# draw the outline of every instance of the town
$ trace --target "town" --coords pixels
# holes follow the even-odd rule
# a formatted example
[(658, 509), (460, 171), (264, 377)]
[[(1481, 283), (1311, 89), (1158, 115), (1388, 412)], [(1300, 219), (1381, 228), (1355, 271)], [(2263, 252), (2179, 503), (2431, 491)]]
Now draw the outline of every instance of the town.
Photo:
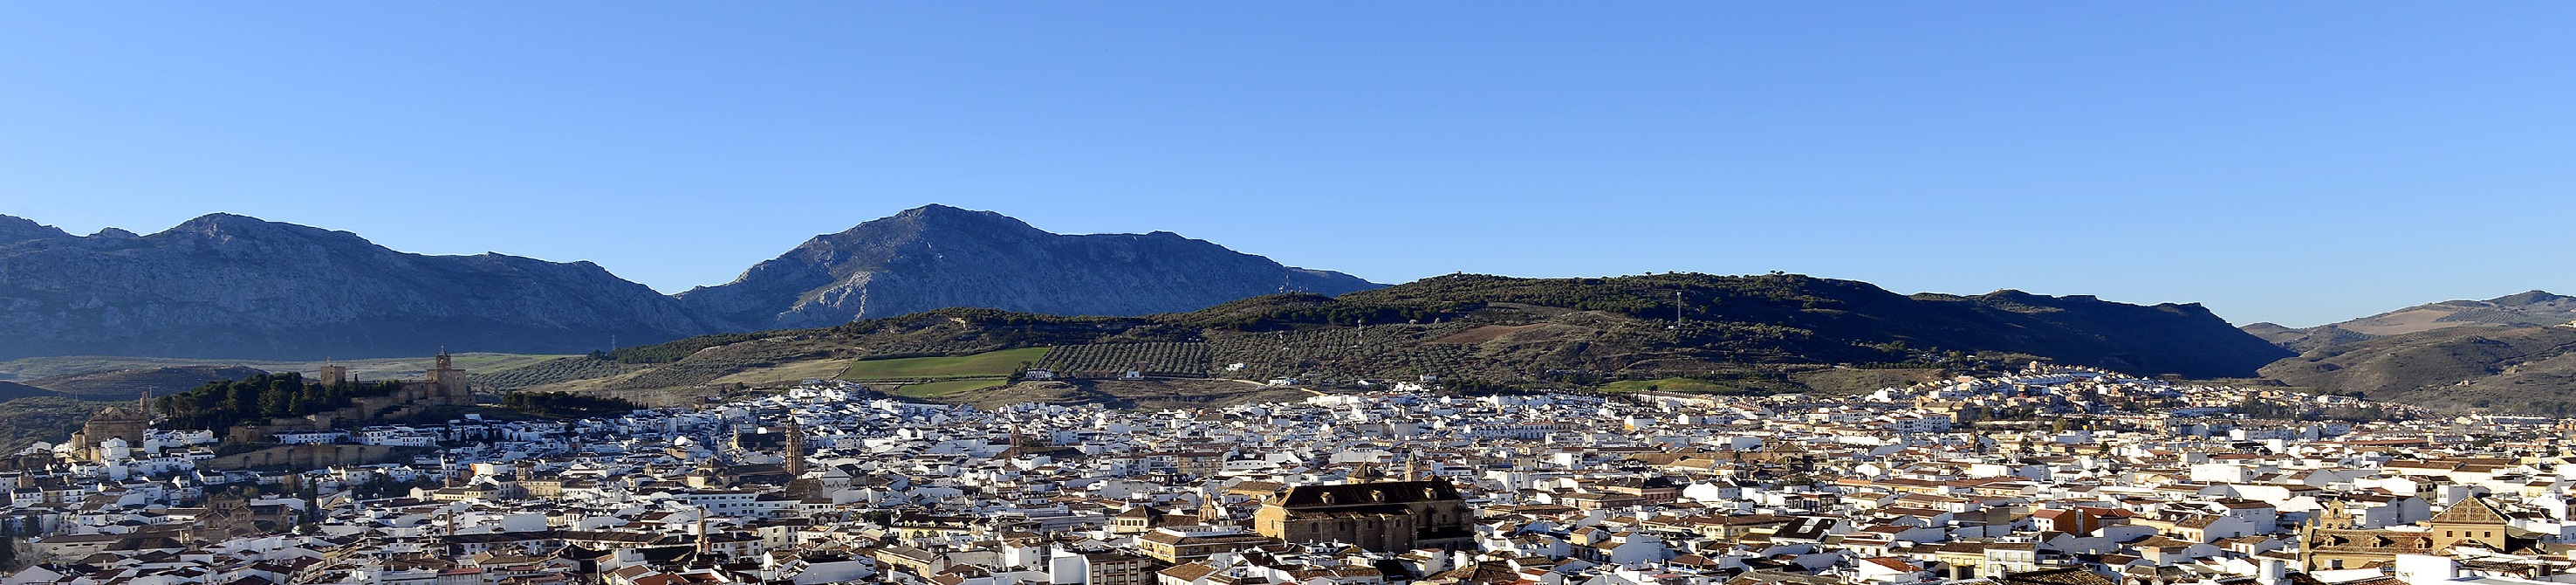
[[(1411, 383), (1394, 392), (1322, 393), (1300, 401), (1150, 412), (1032, 403), (987, 410), (894, 398), (823, 379), (753, 399), (571, 420), (453, 420), (444, 425), (269, 425), (254, 437), (156, 428), (151, 401), (103, 412), (70, 441), (21, 450), (0, 478), (11, 506), (0, 521), (21, 567), (5, 584), (644, 585), (865, 582), (952, 585), (1341, 585), (1494, 583), (1577, 585), (2005, 583), (2019, 585), (2427, 585), (2464, 580), (2486, 585), (2576, 581), (2566, 421), (2535, 417), (2449, 416), (2344, 396), (2296, 394), (2279, 388), (2206, 386), (2035, 363), (2013, 375), (1954, 378), (1853, 396), (1688, 394), (1671, 392), (1444, 395)], [(445, 359), (395, 402), (454, 401), (466, 390)], [(293, 452), (276, 461), (215, 446), (240, 440)]]

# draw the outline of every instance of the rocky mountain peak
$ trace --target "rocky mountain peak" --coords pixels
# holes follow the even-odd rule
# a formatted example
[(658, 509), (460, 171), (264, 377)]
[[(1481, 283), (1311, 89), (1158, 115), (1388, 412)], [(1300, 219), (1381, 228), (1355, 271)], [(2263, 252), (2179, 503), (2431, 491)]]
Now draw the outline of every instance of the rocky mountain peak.
[(71, 238), (75, 237), (55, 227), (44, 225), (28, 219), (5, 215), (0, 215), (0, 244), (5, 244), (45, 239)]
[(992, 235), (1052, 235), (1015, 218), (991, 211), (965, 209), (939, 204), (932, 204), (906, 210), (885, 218), (865, 222), (843, 233), (874, 229), (901, 228), (913, 228), (925, 230), (955, 230), (962, 233)]
[(814, 238), (777, 258), (760, 263), (726, 285), (693, 289), (678, 296), (695, 310), (738, 328), (757, 329), (827, 326), (862, 319), (957, 306), (1071, 315), (1132, 315), (1187, 311), (1288, 288), (1334, 295), (1379, 286), (1345, 274), (1299, 269), (1174, 233), (1069, 235), (1050, 233), (1000, 213), (929, 204)]
[(210, 213), (181, 223), (154, 236), (190, 236), (220, 239), (265, 239), (287, 237), (339, 240), (356, 244), (370, 244), (366, 240), (351, 232), (330, 230), (289, 223), (269, 221), (254, 217), (227, 213)]

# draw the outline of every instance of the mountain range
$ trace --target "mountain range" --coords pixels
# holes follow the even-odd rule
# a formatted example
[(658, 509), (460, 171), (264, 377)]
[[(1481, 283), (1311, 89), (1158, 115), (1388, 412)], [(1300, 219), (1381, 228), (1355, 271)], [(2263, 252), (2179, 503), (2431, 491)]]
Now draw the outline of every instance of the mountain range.
[(1346, 274), (1296, 268), (1171, 233), (1082, 235), (1051, 234), (999, 214), (931, 204), (820, 237), (750, 269), (732, 283), (666, 296), (586, 262), (559, 263), (508, 255), (438, 256), (395, 252), (353, 234), (228, 214), (210, 214), (148, 236), (115, 229), (80, 237), (25, 219), (0, 215), (0, 332), (0, 359), (49, 355), (118, 355), (260, 359), (425, 355), (443, 348), (514, 353), (579, 353), (623, 343), (651, 343), (709, 333), (827, 325), (865, 318), (960, 306), (1071, 314), (1130, 315), (1193, 310), (1241, 298), (1286, 290), (1337, 294), (1379, 286)]
[(679, 302), (587, 262), (557, 263), (507, 255), (433, 256), (389, 251), (354, 234), (227, 214), (211, 214), (147, 236), (113, 229), (78, 237), (19, 218), (0, 216), (0, 332), (0, 358), (80, 354), (247, 358), (424, 354), (448, 346), (496, 351), (541, 353), (602, 347), (612, 335), (633, 339), (670, 339), (713, 331)]
[[(1241, 369), (1217, 377), (1349, 381), (1439, 375), (1499, 384), (1691, 379), (1737, 389), (1799, 390), (1894, 380), (1859, 372), (1937, 371), (1962, 363), (2030, 359), (2199, 378), (2261, 377), (2316, 390), (2451, 408), (2563, 413), (2576, 405), (2555, 397), (2576, 384), (2576, 327), (2576, 298), (2535, 291), (2489, 299), (2432, 303), (2330, 325), (2294, 329), (2265, 322), (2236, 328), (2195, 304), (2136, 305), (2007, 290), (1978, 295), (1896, 294), (1862, 282), (1799, 276), (1650, 275), (1599, 279), (1528, 279), (1460, 274), (1388, 287), (1342, 273), (1294, 267), (1173, 233), (1069, 235), (1050, 233), (998, 213), (929, 205), (817, 236), (720, 284), (666, 296), (588, 262), (561, 263), (500, 254), (437, 256), (390, 251), (352, 233), (215, 213), (146, 236), (112, 228), (82, 237), (18, 217), (0, 218), (0, 359), (67, 354), (300, 360), (424, 355), (439, 350), (580, 354), (621, 341), (645, 346), (499, 371), (491, 380), (513, 387), (663, 388), (816, 372), (869, 356), (955, 355), (1014, 348), (1077, 348), (1050, 358), (1095, 367), (1144, 351), (1201, 376), (1220, 363)], [(201, 366), (27, 381), (0, 394), (102, 398), (227, 375)]]
[(2243, 376), (2289, 352), (2244, 333), (2195, 304), (2129, 305), (2080, 296), (2056, 297), (2008, 291), (1972, 296), (1893, 293), (1867, 283), (1787, 274), (1740, 276), (1669, 274), (1589, 279), (1538, 279), (1459, 274), (1334, 296), (1301, 293), (1258, 296), (1191, 312), (1128, 317), (1084, 317), (952, 308), (870, 319), (823, 328), (708, 336), (524, 366), (487, 377), (498, 388), (639, 394), (696, 388), (780, 385), (853, 371), (865, 360), (935, 356), (965, 362), (1030, 360), (1033, 365), (1083, 378), (1117, 377), (1122, 369), (1174, 380), (1293, 380), (1319, 388), (1433, 377), (1454, 388), (1556, 388), (1610, 384), (1662, 384), (1730, 392), (1846, 391), (1928, 379), (1939, 371), (2014, 369), (2034, 359), (2194, 377)]

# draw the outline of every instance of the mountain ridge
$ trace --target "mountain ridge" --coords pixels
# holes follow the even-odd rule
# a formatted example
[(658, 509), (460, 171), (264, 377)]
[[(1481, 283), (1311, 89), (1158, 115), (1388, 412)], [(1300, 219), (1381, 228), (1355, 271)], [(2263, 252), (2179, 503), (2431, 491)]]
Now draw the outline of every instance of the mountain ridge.
[(433, 256), (392, 251), (352, 233), (214, 212), (146, 236), (112, 229), (87, 237), (24, 228), (26, 222), (0, 221), (12, 241), (0, 245), (0, 325), (14, 333), (0, 338), (0, 357), (95, 354), (254, 358), (326, 353), (349, 356), (430, 352), (443, 343), (535, 352), (572, 344), (597, 345), (610, 335), (668, 339), (710, 331), (670, 299), (588, 262), (558, 263), (494, 253), (469, 256)]
[(1036, 364), (1073, 377), (1109, 375), (1141, 363), (1149, 376), (1248, 380), (1292, 379), (1318, 388), (1431, 377), (1458, 388), (1560, 388), (1622, 381), (1685, 378), (1743, 391), (1791, 392), (1834, 385), (1830, 379), (1897, 379), (1952, 367), (2015, 368), (2032, 359), (2192, 377), (2243, 376), (2288, 353), (2234, 328), (2195, 304), (2129, 305), (2085, 297), (2051, 297), (2021, 293), (1978, 295), (1899, 295), (1868, 283), (1782, 274), (1743, 276), (1673, 274), (1571, 279), (1540, 279), (1454, 274), (1331, 297), (1303, 292), (1247, 298), (1192, 312), (1123, 317), (1041, 315), (984, 309), (952, 309), (869, 319), (832, 327), (707, 336), (543, 363), (494, 375), (533, 390), (656, 394), (734, 384), (785, 385), (873, 358), (976, 355), (1005, 350), (1048, 348)]
[[(727, 284), (696, 288), (673, 295), (702, 313), (744, 330), (814, 327), (955, 306), (979, 307), (1039, 313), (1120, 316), (1191, 310), (1286, 288), (1334, 295), (1381, 286), (1346, 274), (1293, 267), (1167, 231), (1138, 234), (1053, 234), (1002, 214), (934, 204), (910, 209), (836, 233), (819, 235), (773, 259), (760, 262)], [(978, 261), (951, 261), (951, 255)]]
[[(553, 262), (492, 252), (473, 255), (424, 255), (386, 249), (355, 233), (225, 213), (208, 213), (146, 236), (111, 227), (83, 237), (24, 218), (0, 215), (0, 328), (0, 359), (48, 355), (135, 355), (258, 359), (422, 355), (440, 348), (527, 353), (579, 353), (609, 347), (611, 339), (644, 344), (716, 332), (766, 329), (779, 320), (812, 326), (951, 305), (1117, 314), (1185, 311), (1284, 288), (1345, 292), (1379, 285), (1336, 272), (1296, 268), (1163, 230), (1144, 234), (1055, 235), (999, 213), (928, 205), (817, 237), (778, 258), (755, 265), (734, 282), (668, 296), (622, 278), (589, 261)], [(1108, 299), (1088, 305), (1067, 300)]]
[(2242, 329), (2296, 352), (2328, 346), (2453, 327), (2488, 325), (2523, 326), (2563, 325), (2576, 320), (2576, 298), (2536, 289), (2484, 300), (2449, 300), (2417, 305), (2345, 321), (2303, 328), (2293, 328), (2265, 322), (2246, 325)]

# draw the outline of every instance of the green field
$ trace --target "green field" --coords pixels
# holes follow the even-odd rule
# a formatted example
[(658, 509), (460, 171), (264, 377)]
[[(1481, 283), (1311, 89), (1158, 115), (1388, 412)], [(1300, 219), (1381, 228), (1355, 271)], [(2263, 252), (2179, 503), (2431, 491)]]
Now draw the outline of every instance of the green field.
[(925, 398), (942, 397), (972, 391), (993, 388), (1005, 384), (1007, 380), (997, 379), (961, 379), (904, 385), (897, 388), (894, 393), (901, 396)]
[(1016, 373), (1023, 363), (1035, 363), (1047, 353), (1047, 348), (1024, 348), (953, 357), (936, 357), (865, 360), (854, 363), (840, 375), (840, 379), (856, 381), (938, 378), (1004, 378)]

